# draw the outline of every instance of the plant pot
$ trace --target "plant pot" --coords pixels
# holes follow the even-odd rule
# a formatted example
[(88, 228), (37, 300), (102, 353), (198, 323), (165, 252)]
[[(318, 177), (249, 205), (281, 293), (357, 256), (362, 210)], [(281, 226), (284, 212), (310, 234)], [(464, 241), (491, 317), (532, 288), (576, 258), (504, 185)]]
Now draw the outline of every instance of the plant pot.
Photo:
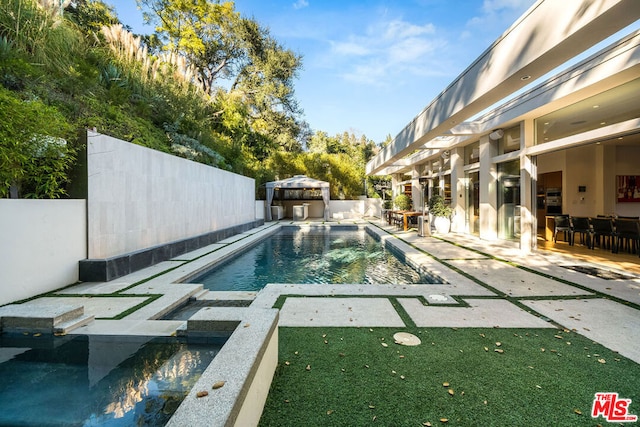
[(441, 234), (445, 234), (449, 233), (451, 225), (451, 222), (449, 218), (441, 216), (436, 216), (434, 219), (434, 226), (437, 233)]

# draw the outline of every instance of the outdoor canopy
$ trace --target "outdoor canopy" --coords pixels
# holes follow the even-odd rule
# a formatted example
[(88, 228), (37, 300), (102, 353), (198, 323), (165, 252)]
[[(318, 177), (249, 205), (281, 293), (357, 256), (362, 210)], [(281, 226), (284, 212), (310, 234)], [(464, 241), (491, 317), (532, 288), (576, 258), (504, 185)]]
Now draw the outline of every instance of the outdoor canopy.
[(304, 175), (295, 175), (293, 177), (281, 180), (266, 183), (266, 196), (267, 210), (266, 214), (268, 222), (272, 220), (271, 209), (270, 209), (273, 199), (275, 189), (321, 189), (324, 206), (324, 219), (328, 221), (329, 213), (330, 187), (329, 182), (326, 182), (310, 178)]

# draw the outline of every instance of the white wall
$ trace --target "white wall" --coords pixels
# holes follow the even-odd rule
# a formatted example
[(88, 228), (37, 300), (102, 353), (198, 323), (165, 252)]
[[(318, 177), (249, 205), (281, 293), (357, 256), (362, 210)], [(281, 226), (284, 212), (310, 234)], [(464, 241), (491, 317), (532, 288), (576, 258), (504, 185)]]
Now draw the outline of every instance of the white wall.
[(0, 199), (0, 234), (2, 238), (0, 246), (0, 305), (38, 295), (77, 282), (78, 278), (78, 261), (87, 257), (86, 235), (86, 200), (46, 200)]
[(255, 186), (253, 179), (129, 143), (89, 131), (87, 147), (88, 191), (88, 258), (93, 259), (107, 258), (182, 239), (251, 222), (256, 219)]
[(358, 200), (330, 200), (330, 219), (344, 219), (368, 217), (379, 217), (382, 205), (382, 199), (378, 198), (365, 198)]
[[(601, 203), (601, 195), (598, 190), (596, 170), (598, 160), (597, 158), (595, 145), (591, 145), (581, 147), (571, 148), (566, 151), (566, 169), (563, 173), (563, 213), (575, 216), (588, 216), (592, 217), (603, 212), (597, 212)], [(586, 186), (586, 192), (578, 192), (578, 186)]]

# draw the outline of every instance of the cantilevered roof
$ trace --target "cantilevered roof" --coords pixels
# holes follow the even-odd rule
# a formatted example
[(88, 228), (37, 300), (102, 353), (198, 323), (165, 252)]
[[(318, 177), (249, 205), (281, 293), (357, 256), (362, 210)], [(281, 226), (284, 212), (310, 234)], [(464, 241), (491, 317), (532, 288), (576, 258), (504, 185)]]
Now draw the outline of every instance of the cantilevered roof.
[(396, 136), (394, 140), (366, 165), (367, 175), (376, 175), (417, 149), (438, 148), (433, 144), (440, 145), (435, 138), (445, 134), (469, 118), (514, 93), (558, 66), (637, 20), (640, 16), (640, 0), (611, 0), (562, 2), (554, 0), (539, 0), (458, 77)]

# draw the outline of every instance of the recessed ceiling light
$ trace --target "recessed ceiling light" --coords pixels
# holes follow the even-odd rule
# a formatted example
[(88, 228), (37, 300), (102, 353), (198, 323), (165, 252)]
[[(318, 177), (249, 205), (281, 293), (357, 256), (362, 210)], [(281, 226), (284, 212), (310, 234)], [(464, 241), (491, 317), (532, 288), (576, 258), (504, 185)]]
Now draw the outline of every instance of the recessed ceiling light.
[(520, 78), (522, 82), (523, 81), (526, 81), (530, 79), (532, 77), (529, 75), (524, 75)]
[(599, 108), (599, 105), (594, 105), (593, 108), (595, 109)]
[(600, 125), (604, 125), (607, 123), (605, 122), (600, 122)]

